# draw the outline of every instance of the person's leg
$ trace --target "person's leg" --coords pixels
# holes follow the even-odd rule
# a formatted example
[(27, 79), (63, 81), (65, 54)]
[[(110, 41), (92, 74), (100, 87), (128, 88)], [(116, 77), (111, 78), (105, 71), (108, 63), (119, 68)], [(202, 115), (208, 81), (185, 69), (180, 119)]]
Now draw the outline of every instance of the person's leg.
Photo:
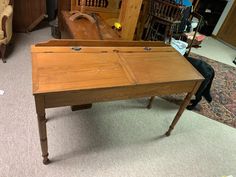
[(209, 82), (206, 87), (203, 93), (204, 98), (209, 102), (207, 103), (211, 103), (212, 101), (212, 97), (210, 93), (212, 92), (210, 92), (213, 81), (215, 74), (214, 70), (215, 69), (211, 68), (211, 76), (209, 80)]

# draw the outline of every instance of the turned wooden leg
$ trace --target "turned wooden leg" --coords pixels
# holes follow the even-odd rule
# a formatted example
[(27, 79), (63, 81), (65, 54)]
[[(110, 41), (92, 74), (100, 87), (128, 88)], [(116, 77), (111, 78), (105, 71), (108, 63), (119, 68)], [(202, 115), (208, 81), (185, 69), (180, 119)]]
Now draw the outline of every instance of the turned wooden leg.
[(47, 165), (47, 164), (51, 163), (50, 162), (48, 158), (48, 146), (47, 137), (46, 120), (45, 114), (44, 101), (44, 97), (42, 96), (35, 96), (36, 110), (37, 111), (38, 125), (40, 139), (41, 151), (42, 149), (43, 164)]
[(153, 108), (152, 107), (152, 104), (155, 98), (155, 96), (154, 96), (150, 98), (149, 103), (147, 107), (149, 109)]
[(3, 63), (6, 63), (5, 54), (6, 49), (6, 45), (5, 44), (1, 44), (0, 49), (2, 59)]
[(170, 126), (168, 130), (165, 134), (166, 136), (170, 136), (171, 132), (172, 131), (179, 120), (186, 107), (187, 107), (190, 101), (192, 96), (194, 95), (192, 94), (195, 94), (197, 89), (198, 89), (201, 83), (201, 81), (199, 82), (197, 82), (192, 92), (188, 93), (185, 98), (180, 107), (175, 117)]
[(169, 130), (167, 131), (165, 135), (168, 136), (170, 136), (171, 132), (174, 128), (181, 116), (185, 109), (189, 103), (191, 99), (192, 95), (191, 93), (188, 93), (180, 107), (172, 123), (169, 128)]
[(39, 130), (40, 140), (41, 147), (43, 160), (43, 164), (47, 165), (50, 162), (48, 158), (48, 149), (47, 136), (46, 125), (46, 121), (45, 114), (43, 115), (38, 115), (38, 126)]

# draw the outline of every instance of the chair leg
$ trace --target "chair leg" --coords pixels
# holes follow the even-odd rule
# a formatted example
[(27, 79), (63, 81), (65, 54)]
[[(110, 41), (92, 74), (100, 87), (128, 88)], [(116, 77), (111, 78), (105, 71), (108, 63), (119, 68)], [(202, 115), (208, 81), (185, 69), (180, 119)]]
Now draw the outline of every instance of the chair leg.
[(153, 108), (152, 107), (152, 104), (155, 98), (155, 96), (154, 96), (150, 98), (149, 103), (147, 107), (149, 109)]
[(6, 63), (5, 54), (6, 49), (6, 45), (5, 44), (1, 44), (0, 49), (0, 51), (3, 63)]
[(149, 40), (150, 37), (151, 27), (152, 20), (151, 19), (149, 23), (151, 24), (148, 24), (147, 29), (145, 36), (145, 40)]
[(168, 39), (169, 35), (169, 26), (167, 25), (165, 26), (164, 39), (165, 44), (166, 43)]

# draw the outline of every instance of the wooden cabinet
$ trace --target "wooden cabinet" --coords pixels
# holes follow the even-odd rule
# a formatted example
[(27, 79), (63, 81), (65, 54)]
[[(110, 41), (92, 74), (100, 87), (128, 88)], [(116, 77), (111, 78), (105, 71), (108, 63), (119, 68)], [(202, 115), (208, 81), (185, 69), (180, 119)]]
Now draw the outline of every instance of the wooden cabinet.
[(220, 30), (217, 35), (217, 39), (218, 38), (231, 45), (235, 47), (236, 47), (236, 16), (236, 1), (234, 1), (234, 3), (229, 12), (226, 19), (225, 20)]
[(46, 10), (46, 0), (16, 0), (14, 3), (14, 9), (13, 26), (13, 30), (17, 32), (26, 32), (30, 31), (36, 26), (45, 18)]

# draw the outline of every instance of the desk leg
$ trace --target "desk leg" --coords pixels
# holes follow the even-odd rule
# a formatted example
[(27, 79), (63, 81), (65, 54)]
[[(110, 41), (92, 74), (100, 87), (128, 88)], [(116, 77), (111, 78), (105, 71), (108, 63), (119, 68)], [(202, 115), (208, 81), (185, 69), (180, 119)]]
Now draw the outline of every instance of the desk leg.
[(152, 104), (155, 98), (155, 96), (152, 96), (149, 101), (149, 103), (147, 107), (149, 109), (153, 108), (152, 107)]
[(47, 138), (46, 121), (45, 113), (44, 102), (44, 97), (42, 96), (35, 96), (36, 110), (37, 111), (38, 125), (40, 140), (41, 147), (43, 160), (43, 164), (47, 165), (50, 162), (48, 158), (48, 147)]
[(168, 130), (165, 134), (166, 136), (170, 136), (171, 132), (172, 131), (179, 120), (186, 107), (187, 107), (193, 95), (195, 94), (201, 83), (202, 82), (197, 82), (192, 92), (188, 93), (181, 105), (173, 121)]

